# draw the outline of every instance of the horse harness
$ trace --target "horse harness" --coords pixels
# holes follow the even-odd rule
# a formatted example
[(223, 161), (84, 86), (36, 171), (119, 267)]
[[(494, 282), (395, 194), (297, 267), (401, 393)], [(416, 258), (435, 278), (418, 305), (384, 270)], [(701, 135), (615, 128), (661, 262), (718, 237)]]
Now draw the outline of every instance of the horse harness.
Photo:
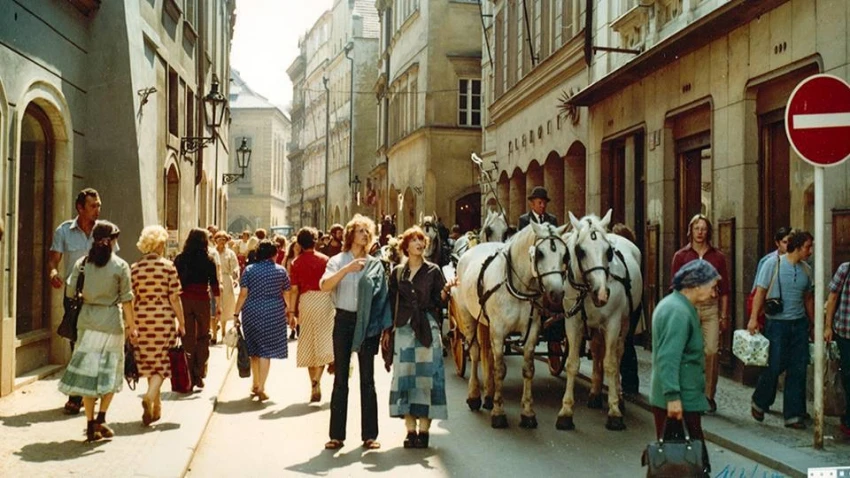
[[(589, 273), (598, 270), (603, 270), (606, 274), (606, 276), (611, 277), (622, 284), (626, 292), (629, 308), (629, 314), (633, 309), (633, 299), (631, 291), (631, 280), (628, 266), (621, 251), (611, 246), (612, 255), (617, 257), (624, 266), (625, 272), (625, 277), (618, 276), (610, 271), (610, 264), (608, 267), (598, 266), (585, 270), (581, 261), (577, 262), (582, 276), (583, 283), (578, 283), (571, 267), (571, 257), (569, 257), (567, 265), (567, 277), (571, 287), (578, 291), (579, 295), (574, 304), (566, 313), (566, 317), (572, 317), (580, 312), (584, 329), (584, 336), (588, 341), (590, 337), (587, 324), (588, 317), (585, 308), (585, 301), (590, 290), (586, 278)], [(596, 235), (595, 231), (590, 234)]]
[[(479, 323), (482, 316), (488, 323), (490, 319), (486, 309), (486, 304), (489, 299), (504, 283), (508, 291), (514, 298), (528, 302), (531, 306), (530, 319), (535, 309), (548, 312), (547, 308), (538, 301), (542, 294), (542, 278), (551, 274), (563, 274), (558, 271), (552, 271), (540, 274), (537, 268), (537, 260), (532, 260), (534, 275), (537, 279), (537, 291), (531, 292), (523, 292), (514, 285), (514, 275), (518, 273), (514, 269), (509, 247), (505, 250), (496, 251), (485, 259), (478, 276), (476, 285), (481, 311), (478, 318)], [(506, 262), (507, 276), (507, 281), (497, 283), (494, 287), (485, 290), (484, 283), (484, 276), (487, 269), (500, 254), (504, 254)], [(536, 240), (533, 249), (535, 255), (543, 243), (549, 241), (551, 250), (556, 252), (557, 242), (567, 245), (557, 234), (549, 237)], [(531, 326), (531, 320), (529, 319), (524, 341), (527, 341)], [(531, 289), (531, 286), (521, 281), (522, 285), (527, 289)]]

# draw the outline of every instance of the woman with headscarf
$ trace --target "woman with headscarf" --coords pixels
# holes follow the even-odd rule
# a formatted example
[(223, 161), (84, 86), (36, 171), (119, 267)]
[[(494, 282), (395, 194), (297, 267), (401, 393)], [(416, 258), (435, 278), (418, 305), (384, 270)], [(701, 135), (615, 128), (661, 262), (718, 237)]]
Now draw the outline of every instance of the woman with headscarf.
[[(122, 389), (124, 369), (124, 339), (135, 339), (138, 335), (132, 301), (131, 276), (129, 264), (112, 252), (120, 231), (117, 226), (107, 221), (98, 221), (92, 232), (94, 242), (87, 256), (78, 260), (66, 284), (66, 297), (73, 297), (76, 292), (77, 279), (82, 271), (85, 275), (82, 292), (83, 304), (77, 321), (78, 340), (69, 364), (59, 383), (59, 390), (66, 395), (82, 396), (87, 422), (86, 437), (89, 442), (114, 436), (114, 432), (106, 424), (106, 414), (115, 393)], [(100, 399), (99, 413), (94, 416), (95, 404)]]
[[(672, 281), (673, 291), (658, 303), (652, 317), (652, 367), (650, 401), (654, 416), (657, 438), (661, 440), (667, 431), (666, 436), (681, 434), (684, 423), (692, 439), (704, 440), (700, 416), (710, 408), (705, 393), (706, 384), (704, 347), (701, 327), (696, 305), (717, 298), (716, 286), (721, 276), (708, 261), (698, 260), (687, 263), (678, 270)], [(705, 472), (711, 472), (707, 450), (703, 444), (703, 453)]]

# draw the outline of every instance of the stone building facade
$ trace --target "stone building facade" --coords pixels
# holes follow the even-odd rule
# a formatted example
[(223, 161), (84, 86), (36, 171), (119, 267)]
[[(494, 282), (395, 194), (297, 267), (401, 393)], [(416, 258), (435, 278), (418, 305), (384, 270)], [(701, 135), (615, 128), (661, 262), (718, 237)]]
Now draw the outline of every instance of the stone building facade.
[[(688, 219), (697, 212), (707, 215), (714, 223), (714, 245), (724, 251), (729, 262), (733, 292), (730, 303), (737, 329), (746, 326), (744, 308), (759, 258), (773, 249), (772, 236), (777, 227), (788, 225), (813, 231), (813, 168), (798, 158), (785, 135), (784, 111), (790, 93), (801, 80), (815, 73), (828, 73), (848, 79), (848, 24), (850, 5), (830, 0), (658, 0), (650, 2), (626, 0), (618, 2), (593, 1), (590, 57), (587, 84), (569, 103), (588, 115), (587, 211), (602, 213), (612, 207), (616, 221), (624, 222), (638, 231), (644, 255), (649, 313), (669, 285), (672, 254), (686, 241)], [(825, 246), (826, 270), (815, 271), (828, 279), (839, 263), (850, 259), (850, 199), (849, 164), (829, 169), (824, 186), (826, 217), (825, 237), (815, 238)], [(721, 355), (727, 366), (735, 365), (730, 353), (731, 331), (722, 338)], [(633, 53), (596, 50), (592, 47), (620, 48)]]
[[(163, 224), (183, 238), (191, 227), (212, 222), (216, 195), (211, 185), (216, 146), (219, 160), (227, 162), (228, 124), (216, 131), (221, 139), (192, 154), (181, 154), (181, 137), (212, 137), (207, 127), (201, 99), (210, 91), (213, 75), (225, 80), (229, 75), (229, 55), (234, 7), (233, 0), (154, 0), (142, 2), (102, 2), (98, 0), (27, 2), (0, 0), (0, 65), (0, 149), (9, 153), (0, 167), (0, 208), (6, 220), (0, 267), (6, 271), (0, 278), (0, 395), (5, 395), (26, 381), (50, 373), (70, 356), (67, 341), (54, 334), (62, 314), (62, 291), (50, 288), (46, 278), (47, 254), (55, 227), (75, 215), (74, 200), (78, 190), (92, 186), (102, 194), (102, 218), (114, 220), (122, 228), (122, 256), (130, 262), (139, 256), (133, 245), (141, 229), (147, 224)], [(222, 81), (221, 92), (227, 96), (227, 81)]]
[(480, 224), (480, 198), (477, 169), (470, 159), (472, 152), (480, 152), (482, 115), (481, 56), (481, 20), (478, 1), (433, 2), (414, 0), (379, 0), (375, 3), (381, 19), (379, 75), (374, 88), (380, 102), (378, 114), (378, 144), (375, 162), (368, 180), (372, 189), (367, 191), (375, 216), (387, 214), (396, 215), (399, 232), (418, 222), (420, 215), (438, 214), (446, 224), (463, 223), (468, 230)]
[(235, 70), (231, 70), (230, 104), (232, 119), (230, 127), (230, 163), (220, 174), (244, 173), (238, 166), (236, 152), (244, 139), (251, 150), (250, 162), (242, 178), (227, 186), (228, 206), (227, 217), (225, 221), (226, 230), (234, 233), (261, 228), (268, 230), (276, 226), (291, 225), (287, 208), (289, 193), (289, 173), (286, 157), (291, 134), (290, 120), (280, 109), (269, 102), (266, 98), (252, 90)]

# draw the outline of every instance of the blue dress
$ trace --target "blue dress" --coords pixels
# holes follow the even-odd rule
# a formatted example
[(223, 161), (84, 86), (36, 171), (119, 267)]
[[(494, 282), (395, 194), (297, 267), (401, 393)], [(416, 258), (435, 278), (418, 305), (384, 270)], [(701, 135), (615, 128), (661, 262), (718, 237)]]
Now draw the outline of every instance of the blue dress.
[(249, 291), (242, 309), (241, 323), (249, 355), (253, 357), (283, 359), (288, 357), (286, 307), (283, 297), (283, 291), (290, 289), (290, 281), (286, 270), (270, 260), (266, 260), (248, 265), (240, 279), (240, 285)]

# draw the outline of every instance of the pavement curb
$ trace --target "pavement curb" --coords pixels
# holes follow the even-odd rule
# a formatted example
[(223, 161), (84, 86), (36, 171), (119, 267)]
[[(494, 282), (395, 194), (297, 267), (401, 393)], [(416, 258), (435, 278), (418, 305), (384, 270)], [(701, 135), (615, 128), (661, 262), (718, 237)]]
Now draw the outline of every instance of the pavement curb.
[(223, 379), (219, 385), (213, 397), (213, 401), (208, 413), (205, 418), (201, 431), (193, 442), (190, 453), (182, 467), (179, 477), (183, 477), (187, 476), (190, 467), (197, 451), (199, 444), (205, 435), (211, 419), (217, 408), (219, 399), (226, 384), (227, 380), (236, 360), (236, 355), (234, 352), (233, 356), (228, 359), (228, 363), (224, 372)]
[[(807, 470), (801, 470), (789, 464), (767, 455), (752, 448), (748, 448), (742, 444), (742, 442), (732, 440), (708, 429), (704, 426), (703, 428), (704, 434), (707, 440), (775, 470), (792, 477), (807, 477)], [(642, 394), (638, 393), (624, 397), (625, 401), (632, 403), (650, 412), (652, 408), (646, 397)], [(589, 389), (591, 386), (591, 378), (584, 374), (579, 373), (576, 378), (581, 385)], [(603, 394), (607, 395), (608, 391), (607, 385), (603, 385)], [(751, 443), (748, 439), (741, 441)]]

